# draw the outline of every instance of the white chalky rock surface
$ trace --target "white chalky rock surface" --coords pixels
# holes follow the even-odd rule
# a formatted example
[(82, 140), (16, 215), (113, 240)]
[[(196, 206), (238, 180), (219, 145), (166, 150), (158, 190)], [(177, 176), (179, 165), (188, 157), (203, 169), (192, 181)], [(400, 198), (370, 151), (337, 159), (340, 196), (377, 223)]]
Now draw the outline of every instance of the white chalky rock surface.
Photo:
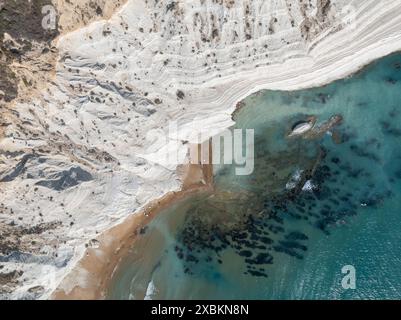
[[(11, 224), (21, 232), (8, 246), (0, 257), (3, 273), (15, 270), (23, 271), (22, 275), (15, 275), (16, 285), (2, 295), (6, 298), (47, 298), (82, 256), (86, 245), (101, 232), (121, 222), (153, 199), (159, 198), (168, 191), (180, 189), (181, 179), (176, 172), (176, 165), (163, 160), (163, 153), (178, 150), (178, 158), (184, 159), (187, 152), (185, 141), (195, 142), (200, 130), (210, 136), (232, 125), (231, 115), (238, 101), (261, 89), (292, 90), (321, 85), (349, 75), (375, 59), (401, 49), (401, 0), (337, 0), (287, 1), (205, 0), (181, 1), (129, 0), (110, 20), (95, 22), (62, 37), (58, 42), (59, 56), (55, 78), (37, 98), (13, 106), (14, 113), (7, 116), (4, 137), (0, 142), (0, 223), (4, 231)], [(156, 129), (167, 135), (169, 123), (174, 120), (178, 121), (179, 139), (169, 137), (169, 148), (152, 142), (146, 135)], [(85, 285), (84, 279), (76, 279), (76, 284)], [(38, 225), (44, 229), (28, 229)], [(194, 118), (200, 125), (191, 125)]]

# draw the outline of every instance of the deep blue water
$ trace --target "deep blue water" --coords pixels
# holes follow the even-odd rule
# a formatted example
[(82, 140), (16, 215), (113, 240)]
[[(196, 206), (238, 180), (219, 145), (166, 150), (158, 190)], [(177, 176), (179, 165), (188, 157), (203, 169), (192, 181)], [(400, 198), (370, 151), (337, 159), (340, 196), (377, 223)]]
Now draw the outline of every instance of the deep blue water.
[[(246, 106), (236, 114), (236, 128), (253, 128), (255, 132), (255, 170), (251, 176), (236, 176), (233, 166), (216, 166), (216, 191), (211, 194), (197, 195), (174, 205), (152, 221), (116, 274), (109, 292), (109, 298), (125, 299), (129, 298), (142, 299), (146, 296), (155, 299), (384, 299), (401, 298), (401, 55), (397, 54), (382, 59), (351, 77), (320, 88), (291, 92), (264, 91), (245, 100)], [(321, 124), (334, 115), (342, 115), (343, 121), (321, 136), (288, 139), (287, 135), (293, 124), (312, 115), (317, 117), (317, 123)], [(356, 271), (356, 289), (343, 289), (341, 267), (352, 264)], [(288, 185), (297, 172), (302, 174), (292, 190)], [(307, 179), (316, 187), (312, 190), (301, 190)]]

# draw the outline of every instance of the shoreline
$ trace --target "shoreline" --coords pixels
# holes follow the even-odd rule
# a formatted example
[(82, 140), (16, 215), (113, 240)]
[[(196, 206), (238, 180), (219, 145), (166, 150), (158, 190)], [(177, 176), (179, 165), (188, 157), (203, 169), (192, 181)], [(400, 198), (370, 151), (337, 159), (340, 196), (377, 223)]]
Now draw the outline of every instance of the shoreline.
[(338, 81), (352, 77), (353, 77), (365, 71), (366, 68), (368, 68), (380, 60), (393, 55), (401, 54), (401, 48), (391, 52), (377, 58), (369, 61), (362, 65), (357, 69), (342, 77), (339, 77), (330, 82), (324, 82), (319, 85), (312, 85), (309, 87), (301, 87), (301, 86), (297, 89), (292, 90), (278, 89), (274, 90), (267, 88), (263, 88), (255, 92), (251, 92), (242, 99), (236, 102), (231, 116), (232, 121), (235, 123), (235, 119), (238, 113), (248, 106), (244, 101), (248, 98), (254, 95), (257, 95), (264, 91), (276, 91), (291, 92), (293, 93), (299, 91), (311, 89), (316, 88), (321, 88)]
[[(101, 263), (114, 262), (126, 244), (105, 236), (115, 230), (118, 236), (147, 221), (143, 208), (152, 208), (150, 216), (155, 216), (159, 211), (177, 198), (203, 188), (204, 184), (184, 183), (178, 171), (157, 167), (160, 154), (155, 155), (150, 162), (139, 159), (147, 154), (148, 144), (143, 139), (150, 130), (159, 129), (166, 131), (168, 121), (175, 120), (188, 124), (196, 118), (200, 128), (182, 127), (176, 148), (182, 151), (187, 148), (181, 141), (194, 142), (186, 133), (196, 135), (198, 130), (212, 136), (234, 125), (233, 117), (237, 104), (249, 96), (263, 90), (291, 91), (323, 86), (356, 73), (377, 60), (401, 49), (401, 1), (385, 1), (378, 3), (371, 0), (357, 6), (354, 29), (333, 29), (343, 25), (342, 17), (335, 17), (333, 25), (311, 41), (306, 41), (297, 36), (297, 30), (279, 21), (276, 34), (266, 35), (255, 29), (251, 39), (242, 42), (222, 34), (208, 42), (198, 42), (197, 34), (203, 29), (183, 19), (165, 30), (161, 21), (149, 19), (149, 8), (164, 13), (164, 8), (149, 7), (144, 1), (128, 1), (108, 19), (95, 21), (82, 28), (69, 32), (58, 39), (58, 56), (54, 79), (49, 85), (48, 92), (41, 92), (40, 101), (20, 103), (13, 107), (18, 118), (6, 128), (6, 137), (0, 142), (6, 150), (28, 153), (48, 146), (44, 168), (61, 172), (75, 165), (94, 173), (94, 179), (62, 192), (40, 188), (35, 193), (34, 186), (40, 179), (25, 181), (24, 176), (7, 183), (4, 192), (4, 203), (15, 211), (15, 215), (3, 215), (4, 222), (22, 217), (38, 222), (60, 220), (64, 224), (52, 233), (38, 235), (39, 240), (48, 238), (49, 244), (57, 236), (59, 246), (50, 252), (56, 256), (48, 264), (57, 271), (54, 281), (49, 285), (46, 272), (42, 272), (41, 265), (28, 265), (24, 261), (10, 262), (8, 268), (25, 270), (24, 278), (10, 297), (26, 296), (26, 291), (35, 286), (42, 286), (46, 292), (41, 298), (62, 297), (59, 287), (66, 292), (63, 298), (90, 296), (89, 285), (97, 286), (97, 294), (101, 295), (101, 286), (106, 286), (104, 278), (99, 285), (94, 274), (112, 274), (113, 270), (101, 267)], [(25, 132), (21, 141), (11, 138), (20, 134), (19, 122), (28, 119), (37, 132)], [(5, 159), (4, 172), (13, 170), (20, 158)], [(184, 41), (168, 35), (180, 32), (179, 26), (190, 30)], [(143, 110), (132, 108), (132, 101), (143, 103), (153, 113), (149, 115)], [(185, 44), (200, 45), (196, 54), (188, 53)], [(94, 248), (92, 239), (102, 238), (104, 249)], [(136, 42), (130, 46), (116, 46), (115, 39), (125, 43)], [(40, 218), (36, 201), (42, 199), (40, 212), (44, 217)], [(230, 23), (237, 18), (235, 10), (231, 10)], [(250, 12), (249, 17), (258, 17), (260, 11)], [(32, 165), (32, 174), (37, 177), (36, 166)], [(14, 201), (19, 196), (25, 201), (20, 204)], [(126, 237), (126, 242), (135, 242), (134, 238)], [(207, 59), (208, 54), (214, 54), (216, 59)], [(81, 283), (84, 290), (73, 289)], [(178, 91), (186, 95), (179, 98)], [(34, 110), (35, 118), (31, 115), (30, 109)], [(202, 175), (196, 174), (199, 183)], [(102, 101), (107, 96), (114, 99)], [(50, 144), (55, 139), (58, 144)]]
[[(50, 299), (57, 300), (73, 300), (80, 299), (91, 300), (105, 299), (106, 291), (115, 272), (119, 267), (122, 260), (129, 250), (134, 246), (140, 230), (148, 224), (162, 211), (182, 200), (192, 195), (213, 190), (213, 165), (191, 164), (185, 164), (183, 170), (183, 181), (181, 190), (169, 192), (159, 199), (152, 200), (144, 209), (137, 212), (128, 217), (122, 222), (104, 231), (97, 239), (99, 242), (99, 247), (86, 249), (84, 255), (66, 276), (50, 296)], [(377, 61), (386, 57), (401, 53), (401, 50), (397, 50), (360, 66), (357, 70), (344, 77), (334, 80), (330, 83), (353, 76), (363, 71)], [(250, 96), (269, 89), (262, 89), (252, 93), (235, 103), (235, 108), (231, 115), (233, 122), (237, 113), (248, 105), (244, 104), (244, 99)], [(73, 277), (85, 278), (86, 284), (86, 288), (78, 285), (69, 290), (63, 287), (70, 287), (74, 282)], [(330, 84), (324, 82), (322, 85), (309, 87), (312, 88), (321, 87)], [(200, 152), (201, 145), (197, 145), (198, 152)], [(300, 88), (293, 91), (309, 89), (307, 88)], [(209, 149), (209, 158), (213, 156)]]
[[(97, 248), (86, 248), (84, 255), (62, 281), (61, 283), (50, 296), (52, 300), (105, 299), (108, 287), (115, 271), (119, 268), (120, 263), (135, 243), (140, 233), (140, 230), (150, 223), (159, 213), (181, 200), (198, 193), (209, 192), (213, 190), (213, 165), (209, 164), (193, 164), (189, 163), (177, 169), (182, 171), (183, 181), (181, 190), (169, 192), (160, 198), (152, 201), (143, 209), (126, 218), (123, 222), (105, 231), (96, 239), (98, 242)], [(75, 283), (74, 278), (83, 279), (85, 286)], [(210, 152), (209, 156), (210, 160), (212, 156)], [(200, 149), (200, 145), (195, 147)]]
[[(401, 35), (387, 32), (401, 24), (401, 18), (392, 18), (384, 25), (378, 26), (378, 16), (387, 19), (388, 15), (392, 16), (395, 12), (388, 9), (392, 6), (389, 2), (388, 6), (383, 6), (373, 14), (369, 10), (358, 17), (358, 27), (349, 33), (346, 28), (332, 34), (327, 34), (308, 45), (307, 54), (300, 54), (292, 51), (271, 64), (269, 62), (258, 70), (251, 69), (239, 70), (235, 73), (233, 68), (227, 68), (220, 77), (214, 77), (206, 82), (206, 86), (200, 81), (208, 74), (203, 74), (198, 78), (200, 93), (191, 99), (189, 109), (196, 107), (202, 118), (202, 132), (209, 132), (210, 137), (230, 127), (234, 124), (233, 118), (237, 109), (237, 105), (247, 97), (263, 90), (274, 90), (291, 91), (323, 86), (335, 81), (348, 77), (360, 71), (375, 61), (388, 55), (395, 53), (401, 49)], [(64, 40), (64, 45), (61, 51), (67, 52), (74, 47), (74, 41), (70, 41), (73, 36), (84, 39), (84, 30), (92, 31), (94, 24), (87, 28), (75, 31), (69, 34)], [(193, 92), (193, 85), (189, 86), (184, 85), (182, 89), (186, 92)], [(158, 82), (168, 81), (165, 77), (169, 73), (163, 73)], [(65, 279), (78, 268), (73, 266), (71, 271), (67, 273)], [(169, 91), (174, 95), (175, 85)], [(366, 34), (368, 28), (376, 28)], [(58, 298), (63, 296), (53, 294), (52, 296)], [(117, 16), (111, 16), (110, 23)], [(396, 9), (401, 9), (398, 5), (394, 5)], [(73, 297), (65, 295), (64, 299)], [(130, 1), (125, 6), (130, 7)], [(179, 75), (176, 81), (181, 80)], [(177, 101), (167, 100), (172, 103)], [(161, 93), (157, 90), (155, 94)], [(155, 212), (160, 211), (155, 208)], [(81, 260), (77, 260), (79, 265)]]
[[(61, 282), (49, 297), (53, 300), (75, 300), (79, 299), (90, 300), (97, 300), (105, 298), (106, 290), (114, 274), (128, 250), (134, 246), (140, 229), (144, 227), (152, 221), (160, 212), (180, 201), (192, 195), (213, 190), (213, 165), (191, 164), (185, 164), (183, 170), (183, 180), (181, 190), (168, 192), (160, 198), (151, 201), (142, 209), (128, 217), (122, 222), (104, 231), (97, 239), (99, 242), (99, 248), (87, 248), (83, 256)], [(330, 82), (315, 86), (307, 87), (301, 87), (295, 90), (277, 90), (280, 91), (295, 91), (321, 87), (325, 86), (333, 82), (356, 75), (364, 70), (379, 60), (389, 56), (401, 53), (400, 49), (363, 64), (356, 70), (343, 77), (340, 77)], [(231, 115), (233, 122), (237, 113), (247, 106), (243, 101), (248, 97), (258, 93), (269, 89), (262, 89), (251, 93), (235, 103), (235, 108)], [(78, 285), (66, 290), (65, 287), (70, 287), (74, 282), (73, 277), (84, 278), (87, 283), (86, 287)], [(213, 156), (209, 149), (209, 157)], [(196, 146), (200, 152), (200, 145)]]

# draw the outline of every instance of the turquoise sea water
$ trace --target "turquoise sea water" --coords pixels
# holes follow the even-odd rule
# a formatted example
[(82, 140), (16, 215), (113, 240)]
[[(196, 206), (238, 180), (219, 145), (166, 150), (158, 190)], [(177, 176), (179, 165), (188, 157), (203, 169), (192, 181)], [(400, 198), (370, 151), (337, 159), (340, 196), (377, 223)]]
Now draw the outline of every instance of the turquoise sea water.
[[(236, 128), (253, 128), (255, 132), (255, 170), (251, 176), (236, 176), (233, 166), (216, 166), (215, 193), (194, 196), (174, 205), (160, 214), (149, 224), (115, 275), (107, 296), (112, 299), (264, 299), (384, 299), (401, 298), (401, 55), (397, 54), (382, 59), (352, 77), (336, 82), (324, 87), (294, 92), (279, 92), (265, 91), (245, 99), (246, 106), (236, 114)], [(334, 115), (341, 115), (344, 121), (325, 134), (306, 138), (287, 138), (292, 125), (313, 115), (317, 117), (317, 123), (322, 124)], [(342, 277), (341, 268), (346, 265), (354, 266), (356, 273), (356, 289), (344, 289), (341, 284)], [(301, 190), (308, 179), (314, 185), (314, 190)], [(295, 188), (290, 187), (291, 180)]]

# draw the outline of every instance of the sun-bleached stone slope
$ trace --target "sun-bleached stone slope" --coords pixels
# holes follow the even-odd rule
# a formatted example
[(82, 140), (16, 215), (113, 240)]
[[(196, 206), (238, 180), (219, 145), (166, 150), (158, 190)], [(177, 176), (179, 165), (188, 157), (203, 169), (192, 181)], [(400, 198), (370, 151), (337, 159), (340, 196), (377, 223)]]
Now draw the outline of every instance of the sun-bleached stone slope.
[[(58, 44), (59, 56), (55, 78), (37, 99), (13, 106), (13, 111), (3, 122), (4, 137), (0, 142), (0, 189), (2, 193), (0, 223), (12, 228), (1, 243), (3, 272), (18, 271), (4, 292), (5, 297), (47, 297), (82, 256), (86, 247), (96, 245), (96, 236), (167, 192), (180, 189), (182, 177), (177, 173), (175, 163), (166, 162), (162, 155), (175, 150), (180, 160), (186, 159), (188, 142), (195, 142), (199, 132), (205, 132), (205, 138), (233, 125), (231, 115), (238, 101), (261, 89), (292, 90), (325, 84), (356, 71), (371, 61), (401, 48), (401, 0), (367, 1), (337, 0), (287, 1), (205, 0), (182, 1), (130, 0), (110, 20), (95, 22), (62, 37)], [(165, 143), (155, 140), (157, 136), (168, 136), (169, 123), (178, 121), (178, 136), (171, 136)], [(85, 279), (77, 279), (75, 285), (85, 286)], [(33, 230), (27, 227), (41, 226)]]

